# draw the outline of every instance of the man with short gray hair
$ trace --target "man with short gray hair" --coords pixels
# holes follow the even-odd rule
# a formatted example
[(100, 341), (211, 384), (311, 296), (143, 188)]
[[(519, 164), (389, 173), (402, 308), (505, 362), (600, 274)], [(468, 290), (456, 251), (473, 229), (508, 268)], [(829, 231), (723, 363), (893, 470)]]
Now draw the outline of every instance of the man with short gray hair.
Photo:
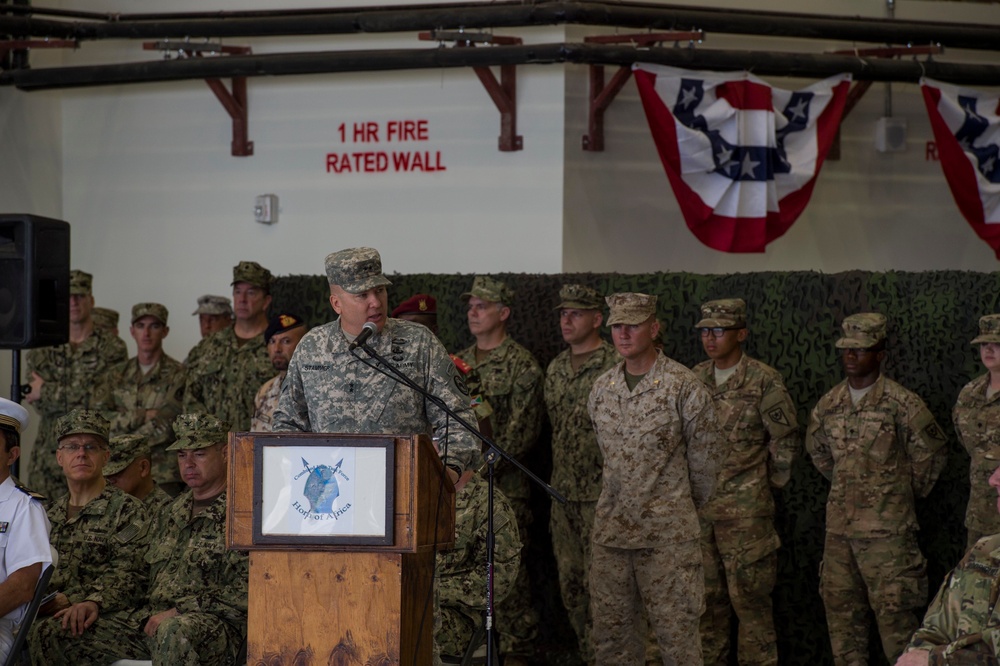
[(68, 491), (50, 505), (48, 515), (52, 528), (50, 540), (61, 560), (48, 587), (57, 594), (55, 598), (40, 609), (40, 615), (55, 614), (35, 621), (31, 628), (29, 643), (32, 661), (37, 666), (75, 666), (92, 662), (87, 655), (90, 638), (106, 617), (137, 604), (142, 597), (147, 565), (145, 561), (149, 527), (146, 511), (140, 501), (104, 481), (103, 470), (109, 458), (108, 445), (109, 423), (97, 411), (74, 410), (57, 421), (55, 429), (58, 439), (57, 460), (63, 471)]
[(921, 398), (883, 375), (880, 368), (886, 355), (887, 319), (881, 313), (867, 312), (847, 316), (842, 323), (843, 335), (836, 342), (847, 378), (823, 396), (812, 411), (804, 445), (817, 468), (832, 483), (826, 505), (826, 534), (820, 582), (835, 666), (854, 666), (868, 664), (869, 612), (874, 611), (883, 651), (890, 664), (900, 655), (921, 620), (915, 612), (927, 602), (926, 561), (918, 546), (915, 498), (927, 496), (946, 463), (948, 452), (943, 433)]
[(643, 661), (645, 642), (640, 620), (644, 608), (665, 664), (689, 665), (703, 663), (697, 627), (703, 610), (704, 581), (697, 510), (705, 506), (715, 489), (717, 468), (725, 452), (720, 446), (712, 398), (700, 380), (688, 369), (659, 352), (653, 344), (660, 330), (656, 315), (656, 296), (638, 293), (618, 293), (607, 298), (613, 342), (624, 360), (597, 378), (587, 404), (604, 460), (602, 490), (596, 506), (590, 579), (592, 639), (597, 664), (639, 664)]
[(373, 349), (391, 361), (419, 385), (442, 400), (469, 423), (475, 423), (468, 392), (458, 370), (437, 338), (424, 326), (388, 317), (386, 286), (392, 283), (383, 275), (380, 255), (374, 248), (351, 248), (327, 255), (325, 264), (330, 290), (330, 305), (340, 318), (311, 330), (300, 341), (288, 367), (272, 426), (274, 432), (367, 433), (422, 434), (439, 438), (437, 443), (445, 463), (451, 467), (454, 481), (463, 470), (474, 468), (481, 459), (477, 440), (455, 424), (421, 395), (376, 371), (363, 362), (364, 352), (353, 353), (349, 346), (369, 323), (377, 330), (368, 340)]

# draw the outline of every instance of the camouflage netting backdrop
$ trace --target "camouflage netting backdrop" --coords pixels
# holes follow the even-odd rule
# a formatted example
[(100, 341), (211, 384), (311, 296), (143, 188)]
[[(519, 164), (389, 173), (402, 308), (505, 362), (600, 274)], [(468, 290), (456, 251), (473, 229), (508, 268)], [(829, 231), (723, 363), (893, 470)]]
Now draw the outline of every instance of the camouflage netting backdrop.
[[(963, 521), (968, 491), (968, 458), (954, 435), (950, 413), (961, 386), (984, 371), (970, 340), (977, 334), (980, 315), (999, 311), (1000, 274), (951, 271), (916, 273), (854, 271), (836, 274), (808, 272), (772, 272), (726, 275), (701, 275), (684, 273), (527, 275), (497, 274), (516, 292), (509, 333), (534, 353), (543, 367), (563, 348), (554, 309), (560, 285), (571, 282), (586, 284), (606, 294), (625, 290), (656, 294), (666, 354), (690, 367), (704, 358), (700, 340), (692, 328), (703, 300), (739, 296), (747, 301), (750, 334), (745, 351), (780, 370), (797, 405), (803, 430), (810, 410), (822, 394), (843, 378), (833, 341), (838, 337), (840, 321), (847, 315), (871, 309), (889, 317), (889, 352), (884, 372), (923, 397), (949, 437), (950, 461), (930, 496), (918, 504), (921, 545), (928, 560), (932, 592), (963, 553), (965, 540)], [(774, 596), (782, 664), (831, 664), (821, 600), (818, 595), (818, 571), (823, 545), (824, 505), (829, 486), (803, 453), (794, 469), (791, 483), (779, 494), (778, 530), (783, 543), (779, 558), (779, 581)], [(390, 275), (389, 309), (416, 292), (429, 293), (438, 299), (440, 338), (451, 352), (471, 344), (460, 294), (471, 286), (472, 275)], [(299, 313), (314, 326), (332, 319), (325, 276), (289, 276), (276, 280), (273, 307)], [(548, 612), (542, 617), (562, 617), (547, 531), (548, 499), (537, 487), (532, 494), (537, 517), (533, 553), (528, 555), (539, 601)], [(565, 663), (555, 643), (568, 644), (564, 618), (561, 625), (540, 628), (549, 653), (548, 663)], [(529, 465), (546, 480), (551, 467), (547, 433), (543, 437)], [(872, 664), (885, 663), (874, 644)]]

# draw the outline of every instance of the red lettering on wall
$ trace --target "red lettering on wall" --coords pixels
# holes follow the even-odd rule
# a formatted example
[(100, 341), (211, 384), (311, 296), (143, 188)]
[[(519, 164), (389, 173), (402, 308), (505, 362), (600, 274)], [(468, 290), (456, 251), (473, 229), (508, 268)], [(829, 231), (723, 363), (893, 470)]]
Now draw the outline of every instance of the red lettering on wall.
[(936, 143), (933, 141), (927, 141), (925, 148), (925, 161), (939, 161), (939, 157), (937, 151)]

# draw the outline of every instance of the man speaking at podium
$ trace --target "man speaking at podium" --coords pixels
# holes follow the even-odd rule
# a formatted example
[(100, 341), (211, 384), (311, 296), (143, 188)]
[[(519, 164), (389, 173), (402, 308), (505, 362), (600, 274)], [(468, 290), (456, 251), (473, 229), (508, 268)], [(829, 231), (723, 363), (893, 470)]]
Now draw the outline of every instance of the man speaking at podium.
[(329, 254), (324, 261), (330, 287), (330, 304), (340, 319), (313, 329), (301, 340), (291, 360), (273, 421), (273, 432), (357, 433), (362, 434), (426, 434), (435, 438), (454, 482), (462, 471), (477, 467), (481, 458), (477, 439), (427, 401), (423, 396), (367, 365), (362, 359), (368, 356), (362, 351), (352, 353), (351, 346), (362, 334), (373, 348), (416, 383), (440, 399), (468, 423), (476, 423), (468, 391), (460, 373), (437, 338), (425, 326), (387, 317), (387, 285), (392, 284), (383, 274), (380, 254), (373, 248), (352, 248)]

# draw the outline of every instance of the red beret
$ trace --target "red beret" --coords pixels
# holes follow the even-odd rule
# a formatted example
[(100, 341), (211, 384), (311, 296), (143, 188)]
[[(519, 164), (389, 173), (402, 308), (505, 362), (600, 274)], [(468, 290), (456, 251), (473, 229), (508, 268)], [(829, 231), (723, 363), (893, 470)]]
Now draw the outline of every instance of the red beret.
[(392, 317), (397, 317), (407, 314), (423, 314), (436, 315), (436, 299), (430, 295), (424, 294), (415, 294), (396, 307), (392, 312)]

